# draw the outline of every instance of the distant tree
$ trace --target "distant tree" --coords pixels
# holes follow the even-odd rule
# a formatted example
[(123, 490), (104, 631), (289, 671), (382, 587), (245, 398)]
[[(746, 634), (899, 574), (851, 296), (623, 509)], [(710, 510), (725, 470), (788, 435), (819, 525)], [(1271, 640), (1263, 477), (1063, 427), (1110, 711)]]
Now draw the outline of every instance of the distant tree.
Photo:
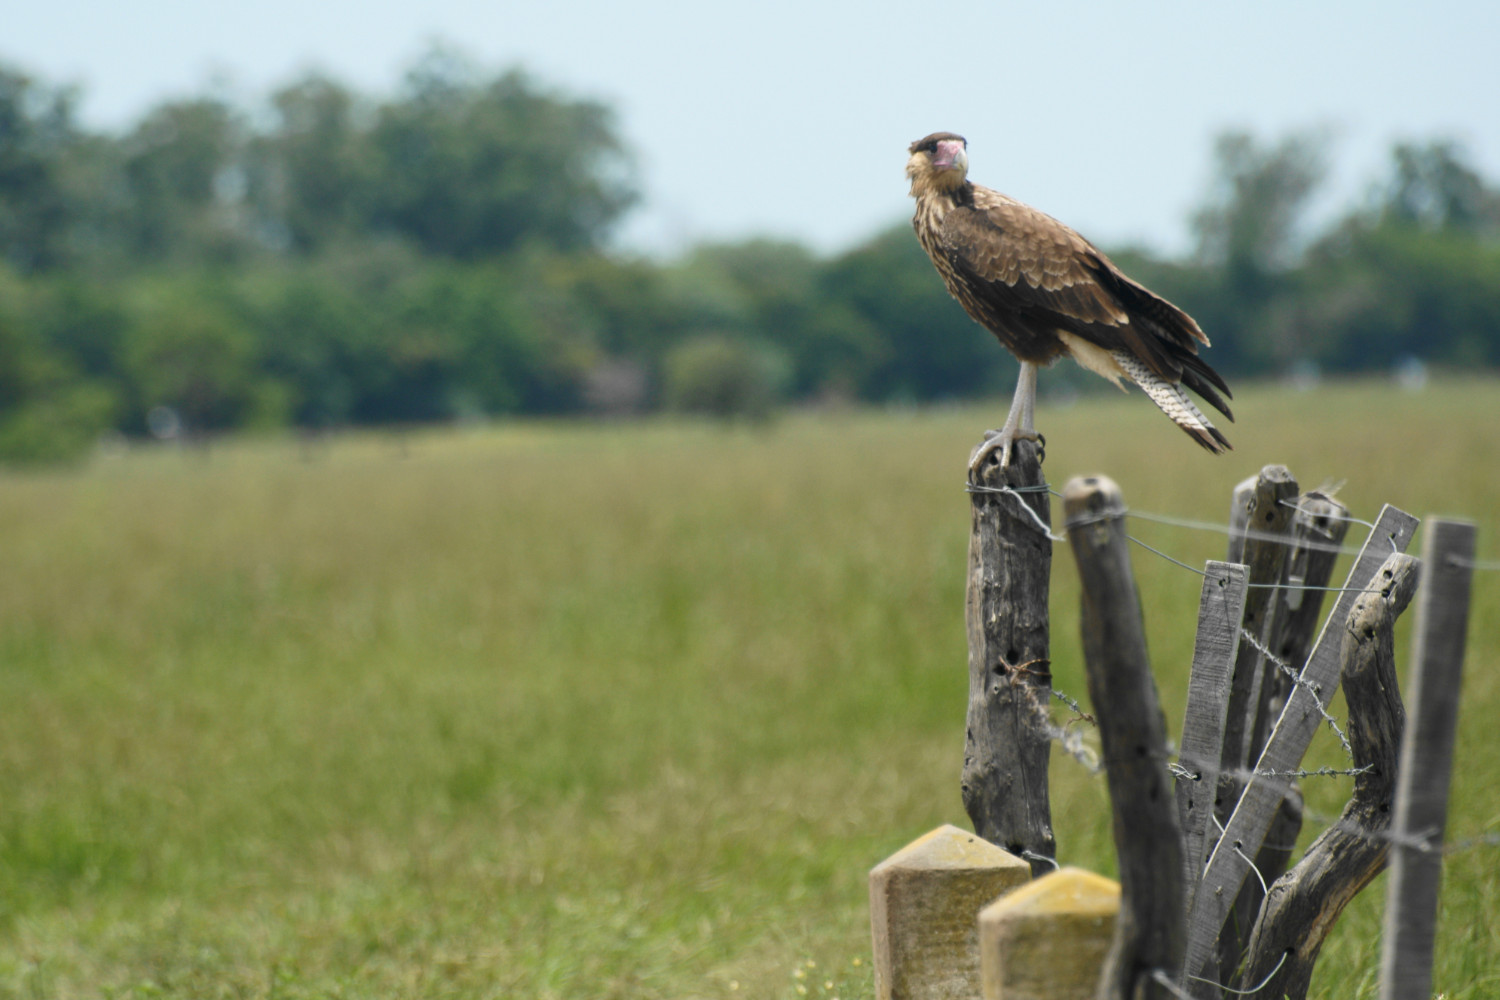
[(1262, 144), (1243, 131), (1222, 134), (1214, 143), (1215, 175), (1206, 204), (1191, 219), (1198, 238), (1199, 285), (1183, 304), (1206, 330), (1214, 331), (1215, 364), (1230, 369), (1274, 369), (1288, 365), (1305, 354), (1288, 313), (1296, 289), (1295, 272), (1307, 236), (1301, 228), (1310, 197), (1324, 177), (1327, 139), (1322, 133), (1293, 134), (1273, 144)]
[(1469, 368), (1500, 365), (1500, 243), (1500, 195), (1466, 162), (1461, 149), (1454, 141), (1438, 140), (1423, 144), (1401, 143), (1393, 147), (1387, 179), (1377, 187), (1375, 203), (1351, 214), (1314, 246), (1299, 277), (1301, 292), (1298, 317), (1310, 355), (1332, 369), (1386, 368), (1408, 357)]
[(0, 65), (0, 259), (23, 273), (54, 267), (65, 261), (70, 208), (64, 174), (68, 148), (79, 139), (74, 120), (75, 93), (69, 88), (48, 88), (16, 70)]
[(1393, 148), (1392, 176), (1384, 188), (1380, 213), (1382, 221), (1428, 229), (1444, 229), (1475, 234), (1500, 230), (1500, 193), (1488, 186), (1476, 170), (1467, 163), (1463, 149), (1452, 140), (1435, 140), (1424, 144), (1400, 143)]
[(267, 381), (260, 364), (255, 337), (223, 299), (222, 290), (189, 281), (156, 282), (139, 289), (124, 363), (136, 408), (136, 421), (156, 406), (174, 409), (188, 433), (197, 434), (241, 426), (259, 416), (257, 410)]
[(685, 317), (685, 327), (733, 333), (746, 340), (775, 346), (791, 364), (789, 391), (803, 397), (836, 393), (849, 396), (861, 388), (860, 381), (870, 367), (868, 351), (878, 337), (846, 303), (831, 295), (823, 283), (825, 264), (799, 243), (754, 238), (740, 243), (701, 245), (671, 268), (669, 279), (675, 304)]
[(248, 244), (243, 217), (245, 178), (242, 155), (247, 131), (243, 117), (219, 98), (206, 97), (165, 103), (154, 108), (122, 141), (122, 168), (129, 201), (128, 232), (131, 252), (147, 259), (229, 259)]
[(664, 391), (669, 406), (675, 410), (724, 418), (743, 418), (759, 421), (767, 419), (783, 396), (788, 365), (780, 352), (766, 345), (758, 345), (739, 338), (720, 334), (700, 334), (684, 341), (672, 349), (665, 360)]
[(403, 96), (378, 108), (371, 138), (375, 169), (370, 196), (370, 224), (412, 240), (427, 252), (469, 259), (509, 252), (532, 241), (566, 251), (596, 246), (635, 197), (626, 155), (608, 108), (595, 102), (570, 100), (542, 90), (527, 76), (515, 70), (486, 83), (470, 64), (440, 47), (428, 53), (407, 75)]
[(262, 239), (302, 254), (314, 252), (334, 240), (351, 236), (364, 224), (373, 179), (366, 116), (356, 95), (338, 82), (313, 73), (275, 92), (270, 100), (274, 115), (272, 127), (251, 142), (248, 158), (250, 196), (256, 207)]
[(1316, 132), (1290, 135), (1273, 145), (1262, 145), (1246, 132), (1230, 132), (1220, 135), (1214, 143), (1215, 175), (1207, 203), (1194, 214), (1192, 224), (1198, 238), (1199, 259), (1239, 274), (1252, 283), (1297, 263), (1299, 227), (1310, 196), (1325, 177), (1327, 137)]
[(33, 321), (34, 304), (28, 288), (0, 269), (0, 462), (40, 462), (72, 459), (86, 452), (115, 416), (116, 399), (107, 385), (84, 377), (64, 354), (50, 348)]

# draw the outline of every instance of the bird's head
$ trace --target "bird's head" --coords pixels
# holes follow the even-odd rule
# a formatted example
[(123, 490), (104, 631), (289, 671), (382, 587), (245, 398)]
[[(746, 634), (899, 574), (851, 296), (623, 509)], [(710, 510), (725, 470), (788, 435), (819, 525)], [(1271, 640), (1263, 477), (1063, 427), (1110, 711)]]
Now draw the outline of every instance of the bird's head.
[(965, 137), (949, 132), (937, 132), (911, 143), (905, 172), (911, 183), (911, 195), (916, 196), (928, 190), (943, 192), (958, 188), (966, 179), (968, 163)]

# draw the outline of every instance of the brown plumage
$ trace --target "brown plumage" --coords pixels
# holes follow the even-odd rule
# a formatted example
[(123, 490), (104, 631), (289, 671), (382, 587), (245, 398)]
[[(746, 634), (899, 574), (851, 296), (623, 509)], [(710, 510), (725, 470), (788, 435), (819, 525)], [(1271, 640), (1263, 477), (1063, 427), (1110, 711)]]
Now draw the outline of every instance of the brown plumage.
[(1105, 254), (1063, 223), (1004, 194), (967, 181), (966, 139), (953, 133), (938, 132), (910, 144), (906, 171), (916, 203), (913, 228), (948, 288), (973, 319), (992, 332), (1021, 362), (1020, 378), (1007, 423), (983, 451), (1001, 448), (1001, 464), (1007, 464), (1014, 440), (1036, 438), (1033, 420), (1037, 368), (1066, 356), (1120, 385), (1123, 378), (1138, 384), (1159, 407), (1202, 446), (1218, 454), (1231, 446), (1182, 388), (1186, 386), (1233, 421), (1224, 397), (1232, 396), (1223, 379), (1197, 354), (1197, 345), (1210, 343), (1192, 317), (1126, 276)]

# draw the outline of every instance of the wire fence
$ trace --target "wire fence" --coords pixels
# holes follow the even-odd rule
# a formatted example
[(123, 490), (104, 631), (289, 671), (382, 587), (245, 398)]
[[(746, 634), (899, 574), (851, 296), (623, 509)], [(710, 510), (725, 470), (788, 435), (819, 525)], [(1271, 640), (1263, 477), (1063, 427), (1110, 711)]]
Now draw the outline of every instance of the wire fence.
[[(1050, 696), (1068, 707), (1073, 715), (1060, 723), (1054, 719), (1048, 705), (1037, 696), (1038, 688), (1027, 686), (1028, 702), (1048, 734), (1067, 755), (1096, 777), (1105, 774), (1099, 751), (1082, 735), (1085, 727), (1098, 725), (1093, 717), (1068, 693), (1051, 688)], [(1487, 831), (1445, 841), (1433, 830), (1425, 836), (1402, 835), (1390, 830), (1373, 830), (1303, 808), (1303, 821), (1325, 828), (1336, 826), (1355, 836), (1430, 853), (1454, 854), (1478, 848), (1500, 846), (1500, 831)], [(1369, 767), (1268, 770), (1223, 767), (1220, 761), (1195, 761), (1178, 755), (1166, 763), (1178, 780), (1202, 780), (1205, 773), (1226, 774), (1246, 783), (1256, 778), (1277, 778), (1289, 781), (1318, 777), (1355, 777), (1368, 771)], [(1255, 635), (1241, 625), (1239, 638), (1252, 646), (1294, 684), (1310, 693), (1323, 721), (1338, 740), (1345, 754), (1352, 758), (1352, 745), (1317, 687), (1304, 680), (1299, 670), (1266, 648)], [(1286, 535), (1145, 511), (1129, 509), (1101, 514), (1093, 521), (1124, 516), (1148, 522), (1251, 539), (1286, 542)], [(1048, 484), (1028, 487), (990, 487), (967, 483), (966, 492), (1014, 495), (1027, 521), (1054, 542), (1067, 542), (1067, 536), (1055, 532), (1024, 499), (1024, 495), (1042, 493), (1061, 499), (1061, 494)], [(1166, 561), (1204, 578), (1208, 573), (1126, 533), (1130, 541)], [(1309, 510), (1289, 500), (1282, 503), (1306, 514), (1360, 525), (1373, 532), (1376, 524), (1361, 518)], [(1299, 590), (1374, 593), (1382, 588), (1313, 587), (1295, 584), (1249, 584), (1290, 591)], [(1348, 555), (1359, 555), (1361, 546), (1324, 544), (1310, 539), (1298, 539), (1299, 547)], [(1500, 560), (1454, 558), (1454, 563), (1479, 572), (1500, 572)], [(1260, 873), (1251, 862), (1251, 870), (1260, 878)]]

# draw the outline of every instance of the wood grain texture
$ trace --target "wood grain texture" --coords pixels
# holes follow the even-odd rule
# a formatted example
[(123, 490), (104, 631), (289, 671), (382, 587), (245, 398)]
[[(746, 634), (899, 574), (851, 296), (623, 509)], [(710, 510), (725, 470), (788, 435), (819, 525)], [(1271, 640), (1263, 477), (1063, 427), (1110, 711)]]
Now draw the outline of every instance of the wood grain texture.
[[(1423, 548), (1425, 581), (1417, 612), (1410, 679), (1411, 723), (1402, 747), (1393, 822), (1396, 844), (1388, 888), (1382, 960), (1381, 1000), (1424, 1000), (1429, 997), (1444, 837), (1469, 609), (1475, 529), (1471, 523), (1436, 519), (1430, 521)], [(1413, 845), (1419, 839), (1427, 842), (1425, 851)]]
[(1062, 492), (1068, 536), (1079, 574), (1082, 594), (1082, 631), (1090, 697), (1098, 723), (1113, 816), (1113, 831), (1118, 855), (1122, 900), (1114, 941), (1099, 985), (1100, 1000), (1166, 1000), (1172, 993), (1151, 975), (1156, 969), (1170, 973), (1180, 965), (1184, 944), (1182, 841), (1167, 767), (1168, 751), (1165, 724), (1148, 661), (1138, 593), (1133, 578), (1123, 520), (1125, 508), (1119, 488), (1104, 476), (1073, 478)]
[[(1049, 600), (1052, 542), (1040, 524), (1050, 525), (1049, 495), (1044, 491), (1015, 494), (973, 492), (966, 606), (970, 682), (961, 788), (963, 803), (978, 835), (1013, 854), (1030, 860), (1035, 876), (1052, 870), (1057, 848), (1051, 823), (1048, 778), (1051, 737), (1048, 716), (1051, 687)], [(1017, 441), (1009, 466), (1002, 469), (993, 459), (970, 471), (974, 486), (992, 489), (1044, 486), (1039, 447), (1032, 441)], [(1020, 509), (1024, 503), (1036, 517)]]
[[(1245, 500), (1243, 559), (1248, 568), (1248, 588), (1241, 628), (1256, 640), (1239, 644), (1228, 695), (1215, 814), (1220, 824), (1225, 826), (1246, 784), (1240, 773), (1259, 756), (1264, 741), (1256, 742), (1255, 726), (1270, 665), (1260, 648), (1268, 648), (1280, 592), (1275, 586), (1284, 583), (1289, 560), (1298, 484), (1289, 470), (1283, 465), (1267, 465), (1261, 470)], [(1247, 879), (1240, 889), (1219, 937), (1219, 968), (1213, 977), (1222, 981), (1237, 968), (1250, 925), (1260, 905), (1262, 893), (1259, 880)]]
[[(1295, 509), (1282, 501), (1294, 501), (1299, 490), (1296, 481), (1286, 466), (1268, 465), (1262, 470), (1247, 503), (1247, 525), (1251, 532), (1245, 541), (1243, 562), (1248, 566), (1248, 591), (1241, 625), (1263, 645), (1268, 636), (1277, 591), (1269, 587), (1283, 581), (1291, 541), (1290, 529)], [(1250, 736), (1262, 686), (1264, 657), (1251, 643), (1240, 644), (1234, 668), (1226, 714), (1224, 749), (1220, 766), (1227, 772), (1239, 771), (1258, 755), (1259, 748), (1250, 746)], [(1229, 795), (1219, 817), (1226, 820), (1237, 795)], [(1239, 782), (1231, 773), (1228, 778), (1237, 793)]]
[(1212, 828), (1229, 686), (1239, 642), (1239, 627), (1246, 597), (1247, 569), (1244, 565), (1210, 560), (1206, 565), (1179, 752), (1179, 763), (1191, 774), (1177, 777), (1175, 792), (1184, 847), (1185, 908), (1191, 905), (1209, 845), (1217, 835)]
[[(1387, 504), (1362, 548), (1302, 672), (1300, 684), (1294, 688), (1255, 768), (1263, 772), (1285, 772), (1297, 769), (1314, 734), (1323, 723), (1322, 708), (1338, 690), (1342, 626), (1358, 597), (1373, 584), (1388, 554), (1405, 550), (1416, 528), (1417, 519)], [(1258, 776), (1246, 788), (1209, 860), (1189, 921), (1186, 972), (1199, 975), (1216, 956), (1216, 941), (1242, 884), (1249, 877), (1250, 859), (1258, 850), (1292, 783), (1285, 777)]]
[(1385, 867), (1388, 849), (1385, 833), (1389, 824), (1405, 715), (1396, 676), (1393, 632), (1396, 621), (1417, 589), (1419, 560), (1397, 553), (1388, 557), (1377, 577), (1387, 582), (1380, 590), (1359, 597), (1346, 620), (1341, 647), (1341, 672), (1349, 714), (1349, 735), (1355, 767), (1369, 769), (1355, 777), (1353, 793), (1337, 822), (1316, 839), (1298, 865), (1273, 883), (1249, 941), (1248, 958), (1237, 988), (1247, 989), (1269, 978), (1260, 995), (1301, 1000), (1306, 994), (1320, 948), (1348, 903)]

